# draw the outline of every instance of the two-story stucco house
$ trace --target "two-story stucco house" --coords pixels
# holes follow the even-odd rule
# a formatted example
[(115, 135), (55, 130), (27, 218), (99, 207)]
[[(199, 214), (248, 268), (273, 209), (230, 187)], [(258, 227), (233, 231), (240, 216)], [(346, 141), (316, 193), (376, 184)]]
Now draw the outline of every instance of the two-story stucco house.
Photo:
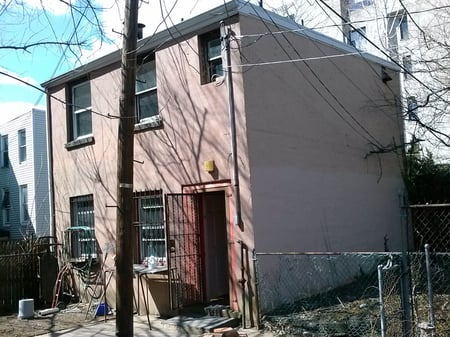
[(0, 178), (1, 204), (1, 213), (0, 220), (2, 233), (10, 239), (20, 239), (31, 236), (41, 237), (50, 235), (49, 187), (48, 172), (47, 147), (46, 111), (35, 108), (5, 123), (0, 126)]
[[(195, 303), (206, 303), (219, 297), (226, 299), (234, 310), (242, 310), (244, 300), (248, 318), (255, 314), (255, 282), (251, 251), (376, 251), (401, 248), (398, 194), (403, 188), (401, 172), (403, 132), (399, 102), (399, 72), (392, 64), (370, 55), (356, 53), (348, 45), (299, 27), (291, 21), (245, 2), (232, 1), (138, 42), (134, 166), (135, 238), (133, 255), (136, 265), (148, 260), (160, 267), (160, 272), (149, 276), (145, 284), (149, 288), (151, 313), (162, 314)], [(118, 51), (43, 83), (48, 93), (55, 227), (60, 242), (70, 233), (72, 239), (65, 242), (78, 262), (93, 255), (100, 262), (114, 247), (116, 226), (117, 148), (120, 84), (120, 55)], [(230, 38), (230, 64), (219, 32), (222, 20)], [(115, 287), (113, 281), (108, 288), (108, 302), (113, 308)], [(105, 262), (107, 268), (115, 267), (110, 253)]]

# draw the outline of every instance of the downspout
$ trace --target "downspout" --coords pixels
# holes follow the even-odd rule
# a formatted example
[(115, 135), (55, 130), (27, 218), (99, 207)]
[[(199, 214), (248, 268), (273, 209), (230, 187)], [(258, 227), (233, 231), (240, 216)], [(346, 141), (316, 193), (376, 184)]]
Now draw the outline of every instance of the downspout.
[(52, 143), (52, 132), (51, 115), (51, 111), (50, 96), (47, 88), (46, 88), (47, 112), (46, 124), (47, 130), (47, 149), (48, 167), (49, 201), (50, 227), (50, 237), (56, 237), (55, 218), (54, 194), (53, 173), (53, 166)]
[(222, 44), (225, 50), (225, 63), (224, 67), (226, 74), (226, 82), (228, 90), (228, 108), (230, 124), (231, 151), (233, 171), (233, 191), (234, 213), (234, 225), (241, 225), (242, 221), (241, 214), (240, 187), (239, 186), (239, 174), (237, 158), (236, 124), (235, 121), (235, 112), (234, 95), (231, 64), (230, 59), (231, 59), (230, 50), (230, 37), (231, 31), (229, 28), (226, 32), (224, 21), (221, 21), (220, 26)]

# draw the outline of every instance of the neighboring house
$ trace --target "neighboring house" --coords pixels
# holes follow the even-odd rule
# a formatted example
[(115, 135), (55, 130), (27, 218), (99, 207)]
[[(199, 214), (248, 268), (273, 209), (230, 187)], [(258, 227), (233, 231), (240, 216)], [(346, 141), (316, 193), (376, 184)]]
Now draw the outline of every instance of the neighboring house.
[(0, 161), (1, 225), (0, 229), (11, 239), (20, 239), (31, 236), (50, 236), (49, 187), (47, 149), (46, 114), (45, 110), (34, 109), (0, 126)]
[[(401, 249), (401, 231), (398, 195), (404, 188), (401, 175), (403, 131), (399, 102), (400, 90), (398, 69), (389, 62), (367, 54), (359, 55), (350, 46), (309, 30), (299, 30), (293, 22), (243, 1), (233, 1), (138, 42), (134, 167), (135, 239), (133, 255), (136, 265), (147, 259), (170, 271), (151, 276), (148, 282), (152, 314), (164, 314), (193, 303), (205, 303), (222, 296), (236, 311), (246, 307), (246, 318), (255, 318), (255, 279), (251, 252), (330, 251), (373, 251)], [(48, 93), (55, 227), (60, 243), (64, 241), (71, 260), (83, 264), (91, 257), (105, 262), (107, 268), (114, 267), (113, 250), (116, 237), (117, 147), (120, 86), (120, 55), (118, 51), (43, 83)], [(221, 20), (231, 33), (232, 96), (228, 92), (226, 59), (219, 32)], [(115, 307), (115, 285), (113, 281), (108, 288), (108, 303)], [(230, 125), (229, 104), (231, 96), (234, 102), (235, 133)]]
[(342, 14), (353, 26), (344, 25), (342, 31), (348, 35), (345, 39), (359, 49), (387, 59), (390, 58), (402, 66), (402, 98), (407, 142), (419, 140), (422, 147), (430, 151), (439, 162), (448, 162), (450, 158), (449, 143), (450, 123), (448, 102), (450, 98), (450, 90), (448, 83), (450, 61), (448, 44), (445, 43), (450, 13), (447, 0), (426, 1), (416, 0), (401, 1), (397, 0), (367, 0), (361, 1), (351, 0), (349, 1), (340, 1)]

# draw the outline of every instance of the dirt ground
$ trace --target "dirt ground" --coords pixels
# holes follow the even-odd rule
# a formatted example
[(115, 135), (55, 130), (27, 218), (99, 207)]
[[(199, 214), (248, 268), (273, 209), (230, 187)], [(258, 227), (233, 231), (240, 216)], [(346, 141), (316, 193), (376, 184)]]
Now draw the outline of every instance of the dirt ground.
[(0, 316), (0, 336), (15, 337), (25, 337), (36, 336), (57, 331), (80, 327), (81, 326), (94, 323), (97, 321), (102, 321), (104, 317), (96, 317), (91, 311), (86, 318), (86, 309), (77, 305), (70, 307), (55, 314), (44, 316), (40, 316), (36, 313), (34, 319), (18, 319), (17, 315)]

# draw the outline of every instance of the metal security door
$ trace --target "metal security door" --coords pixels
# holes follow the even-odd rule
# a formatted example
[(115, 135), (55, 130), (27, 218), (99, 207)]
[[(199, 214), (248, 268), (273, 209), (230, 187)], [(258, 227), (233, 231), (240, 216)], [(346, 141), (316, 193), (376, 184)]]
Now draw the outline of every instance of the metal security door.
[(199, 196), (194, 194), (167, 194), (165, 202), (166, 206), (167, 250), (169, 274), (170, 304), (172, 310), (180, 309), (187, 305), (201, 303), (203, 299), (203, 289), (201, 273), (201, 256), (200, 233), (199, 210)]

